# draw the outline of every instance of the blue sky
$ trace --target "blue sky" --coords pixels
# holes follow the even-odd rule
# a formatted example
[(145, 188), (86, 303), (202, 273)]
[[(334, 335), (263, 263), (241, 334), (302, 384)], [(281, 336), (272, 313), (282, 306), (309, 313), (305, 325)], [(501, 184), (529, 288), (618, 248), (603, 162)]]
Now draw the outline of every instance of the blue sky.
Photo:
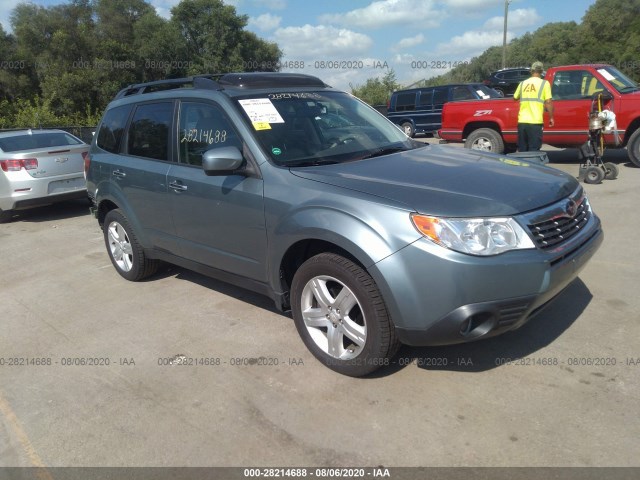
[[(238, 13), (249, 16), (249, 28), (262, 38), (277, 42), (285, 54), (283, 58), (292, 68), (283, 70), (317, 75), (326, 82), (340, 88), (348, 89), (350, 85), (362, 84), (369, 78), (384, 75), (386, 67), (393, 68), (399, 82), (406, 86), (421, 79), (443, 74), (458, 62), (468, 61), (492, 45), (502, 45), (504, 0), (247, 0), (226, 0), (225, 3), (235, 6)], [(508, 40), (533, 31), (546, 23), (573, 20), (579, 23), (588, 7), (594, 4), (596, 0), (511, 0), (509, 7)], [(21, 0), (0, 0), (0, 22), (6, 30), (10, 30), (8, 19), (11, 9)], [(169, 17), (170, 8), (180, 0), (148, 0), (161, 16)], [(47, 6), (66, 2), (59, 0), (31, 0), (35, 4)]]

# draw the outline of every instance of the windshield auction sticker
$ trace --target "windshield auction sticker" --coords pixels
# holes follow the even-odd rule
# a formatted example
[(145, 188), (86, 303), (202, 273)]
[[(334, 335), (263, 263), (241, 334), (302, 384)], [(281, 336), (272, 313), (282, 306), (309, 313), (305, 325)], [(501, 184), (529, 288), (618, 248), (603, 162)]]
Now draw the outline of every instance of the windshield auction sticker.
[(285, 123), (276, 108), (268, 98), (261, 98), (259, 99), (249, 99), (239, 100), (239, 102), (249, 117), (255, 129), (258, 130), (271, 129), (270, 124), (277, 123)]

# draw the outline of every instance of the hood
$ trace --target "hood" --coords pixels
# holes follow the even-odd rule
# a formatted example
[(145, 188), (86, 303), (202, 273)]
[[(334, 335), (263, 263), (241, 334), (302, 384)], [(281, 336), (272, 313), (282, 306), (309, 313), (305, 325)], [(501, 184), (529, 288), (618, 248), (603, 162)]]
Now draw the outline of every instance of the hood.
[(290, 169), (292, 173), (300, 177), (385, 198), (404, 205), (409, 209), (420, 213), (441, 216), (467, 217), (476, 216), (505, 216), (523, 213), (551, 204), (573, 193), (580, 186), (576, 179), (556, 169), (506, 156), (447, 146), (427, 146), (427, 147), (374, 158), (340, 164)]

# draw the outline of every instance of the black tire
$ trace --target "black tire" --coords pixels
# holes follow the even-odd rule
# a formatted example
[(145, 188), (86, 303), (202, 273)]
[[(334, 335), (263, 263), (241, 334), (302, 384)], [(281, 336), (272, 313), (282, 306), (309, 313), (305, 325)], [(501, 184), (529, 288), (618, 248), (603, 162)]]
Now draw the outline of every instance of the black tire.
[(633, 165), (640, 168), (640, 127), (630, 136), (627, 146), (628, 156)]
[(480, 128), (470, 133), (465, 141), (465, 148), (490, 152), (500, 154), (504, 153), (505, 148), (503, 140), (500, 134), (496, 131), (490, 128)]
[(619, 174), (619, 170), (617, 165), (613, 163), (609, 162), (605, 162), (604, 165), (605, 174), (604, 175), (604, 179), (609, 180), (613, 180), (617, 178)]
[(119, 209), (115, 209), (108, 212), (105, 217), (103, 229), (106, 248), (112, 263), (119, 274), (124, 278), (131, 281), (139, 281), (155, 273), (158, 269), (159, 265), (159, 261), (149, 259), (145, 256), (144, 251), (130, 225), (129, 221)]
[(13, 214), (13, 210), (0, 210), (0, 224), (3, 223), (7, 223), (11, 221)]
[(405, 133), (405, 134), (411, 138), (413, 138), (415, 134), (415, 130), (413, 124), (410, 122), (404, 122), (400, 125), (401, 127)]
[(383, 299), (375, 282), (365, 270), (350, 260), (336, 254), (322, 253), (307, 260), (294, 274), (291, 291), (292, 312), (296, 327), (306, 346), (317, 359), (331, 369), (342, 374), (355, 377), (364, 376), (389, 363), (400, 345)]
[(605, 172), (602, 168), (595, 166), (589, 166), (585, 171), (585, 175), (584, 179), (585, 183), (590, 184), (597, 184), (601, 183), (605, 176)]

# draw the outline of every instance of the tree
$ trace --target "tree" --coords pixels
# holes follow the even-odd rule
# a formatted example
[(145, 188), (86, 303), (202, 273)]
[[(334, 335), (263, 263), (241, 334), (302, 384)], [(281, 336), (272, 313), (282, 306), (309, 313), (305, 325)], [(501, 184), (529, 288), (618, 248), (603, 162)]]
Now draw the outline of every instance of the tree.
[(397, 82), (395, 73), (393, 69), (391, 69), (383, 76), (382, 81), (379, 77), (366, 79), (367, 80), (363, 86), (356, 86), (350, 85), (352, 94), (371, 105), (386, 105), (393, 91), (397, 90), (402, 86)]
[[(172, 9), (172, 20), (185, 40), (190, 66), (190, 73), (220, 73), (234, 71), (259, 70), (275, 71), (282, 54), (276, 44), (263, 41), (253, 34), (244, 30), (248, 22), (247, 15), (237, 15), (233, 6), (223, 4), (222, 0), (183, 0)], [(265, 68), (246, 68), (263, 63)]]

